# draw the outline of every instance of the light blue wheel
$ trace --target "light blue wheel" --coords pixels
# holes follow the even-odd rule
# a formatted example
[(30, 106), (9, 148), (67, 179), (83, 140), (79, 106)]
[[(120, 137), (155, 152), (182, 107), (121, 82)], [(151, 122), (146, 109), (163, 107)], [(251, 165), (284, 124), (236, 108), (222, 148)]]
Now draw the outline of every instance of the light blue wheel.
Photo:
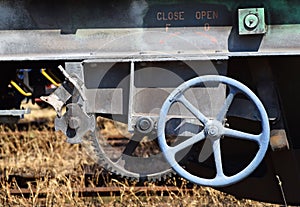
[[(176, 173), (177, 173), (184, 178), (194, 183), (206, 186), (219, 187), (231, 185), (243, 179), (256, 169), (264, 157), (269, 145), (270, 130), (268, 117), (263, 105), (257, 96), (245, 85), (229, 77), (216, 75), (207, 75), (205, 76), (197, 77), (185, 82), (178, 87), (168, 96), (161, 109), (158, 124), (158, 139), (161, 150), (165, 157)], [(204, 125), (204, 129), (197, 134), (175, 146), (169, 146), (166, 141), (165, 129), (166, 125), (168, 112), (171, 106), (176, 102), (180, 102), (182, 104)], [(186, 148), (190, 147), (194, 144), (205, 139), (210, 139), (212, 146), (216, 168), (216, 176), (211, 179), (199, 177), (192, 174), (179, 164), (175, 157), (176, 153)], [(234, 175), (228, 176), (225, 175), (223, 170), (220, 143), (220, 139), (224, 136), (239, 139), (249, 140), (257, 143), (258, 149), (252, 161), (242, 170)], [(221, 83), (225, 84), (229, 92), (221, 109), (216, 117), (212, 119), (208, 118), (185, 98), (184, 93), (187, 89), (200, 84), (208, 84), (211, 83)], [(253, 134), (228, 128), (223, 124), (228, 110), (236, 94), (244, 94), (247, 98), (253, 102), (259, 113), (261, 122), (261, 132), (258, 134)]]

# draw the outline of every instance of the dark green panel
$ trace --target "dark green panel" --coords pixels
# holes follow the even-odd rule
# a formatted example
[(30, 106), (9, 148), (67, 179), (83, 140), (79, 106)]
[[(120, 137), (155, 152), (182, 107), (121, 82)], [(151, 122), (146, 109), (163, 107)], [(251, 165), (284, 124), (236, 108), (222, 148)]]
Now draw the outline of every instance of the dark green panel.
[(212, 26), (227, 26), (235, 24), (237, 19), (237, 12), (238, 8), (253, 8), (261, 7), (265, 8), (266, 24), (298, 24), (300, 21), (300, 1), (292, 0), (268, 0), (270, 1), (256, 0), (247, 1), (237, 0), (220, 1), (214, 0), (201, 0), (188, 1), (178, 0), (174, 1), (128, 0), (99, 1), (93, 0), (87, 1), (79, 0), (75, 1), (71, 0), (63, 0), (59, 1), (55, 0), (26, 0), (22, 1), (16, 0), (2, 0), (0, 3), (0, 30), (23, 29), (60, 29), (73, 32), (77, 29), (98, 28), (131, 28), (154, 27), (165, 27), (169, 25), (178, 27), (201, 26), (209, 25)]

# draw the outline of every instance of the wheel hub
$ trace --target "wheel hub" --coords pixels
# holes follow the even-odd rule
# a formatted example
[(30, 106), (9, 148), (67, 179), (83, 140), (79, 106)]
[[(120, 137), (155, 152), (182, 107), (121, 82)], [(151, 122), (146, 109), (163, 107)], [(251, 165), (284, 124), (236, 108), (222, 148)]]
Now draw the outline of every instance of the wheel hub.
[(220, 138), (223, 134), (223, 126), (219, 121), (215, 120), (210, 120), (208, 124), (207, 123), (204, 129), (205, 134), (207, 138), (213, 139), (217, 139)]

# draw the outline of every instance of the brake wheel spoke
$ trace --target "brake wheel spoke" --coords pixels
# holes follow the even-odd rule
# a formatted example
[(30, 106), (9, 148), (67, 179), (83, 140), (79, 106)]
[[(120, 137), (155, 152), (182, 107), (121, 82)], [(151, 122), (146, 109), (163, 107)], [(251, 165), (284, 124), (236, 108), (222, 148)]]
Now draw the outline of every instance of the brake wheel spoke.
[(213, 141), (213, 149), (215, 162), (217, 174), (216, 173), (216, 177), (224, 177), (223, 169), (222, 164), (221, 150), (220, 143), (220, 139), (217, 139)]
[(186, 99), (184, 95), (182, 95), (176, 100), (181, 103), (195, 116), (196, 116), (197, 119), (204, 124), (208, 122), (208, 118), (204, 115), (192, 104)]
[(222, 109), (220, 111), (217, 116), (217, 120), (219, 121), (223, 121), (229, 109), (229, 108), (233, 101), (235, 94), (236, 96), (237, 90), (234, 88), (229, 86), (229, 90), (230, 90), (228, 95), (223, 106), (222, 105)]
[(224, 135), (230, 137), (235, 138), (248, 140), (253, 141), (259, 142), (261, 135), (262, 134), (257, 135), (249, 133), (243, 132), (241, 131), (228, 128), (224, 128)]
[(173, 147), (170, 147), (170, 151), (171, 149), (173, 153), (174, 154), (190, 146), (191, 146), (196, 143), (204, 139), (205, 137), (205, 135), (203, 131), (199, 133), (179, 144)]

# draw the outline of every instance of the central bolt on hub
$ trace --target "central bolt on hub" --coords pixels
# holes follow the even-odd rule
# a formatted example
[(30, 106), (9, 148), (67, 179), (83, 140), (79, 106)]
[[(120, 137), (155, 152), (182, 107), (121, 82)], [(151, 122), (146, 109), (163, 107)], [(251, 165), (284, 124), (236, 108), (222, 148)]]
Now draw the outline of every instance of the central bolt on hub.
[(218, 128), (216, 126), (212, 126), (210, 127), (209, 127), (208, 131), (208, 135), (213, 136), (219, 135), (218, 134)]
[(77, 117), (72, 117), (69, 119), (69, 123), (68, 124), (70, 128), (75, 129), (79, 128), (80, 124), (80, 119)]
[(207, 137), (208, 135), (208, 138), (212, 138), (215, 139), (220, 137), (221, 136), (222, 136), (223, 131), (223, 127), (222, 123), (216, 120), (211, 120), (205, 127), (205, 133)]

